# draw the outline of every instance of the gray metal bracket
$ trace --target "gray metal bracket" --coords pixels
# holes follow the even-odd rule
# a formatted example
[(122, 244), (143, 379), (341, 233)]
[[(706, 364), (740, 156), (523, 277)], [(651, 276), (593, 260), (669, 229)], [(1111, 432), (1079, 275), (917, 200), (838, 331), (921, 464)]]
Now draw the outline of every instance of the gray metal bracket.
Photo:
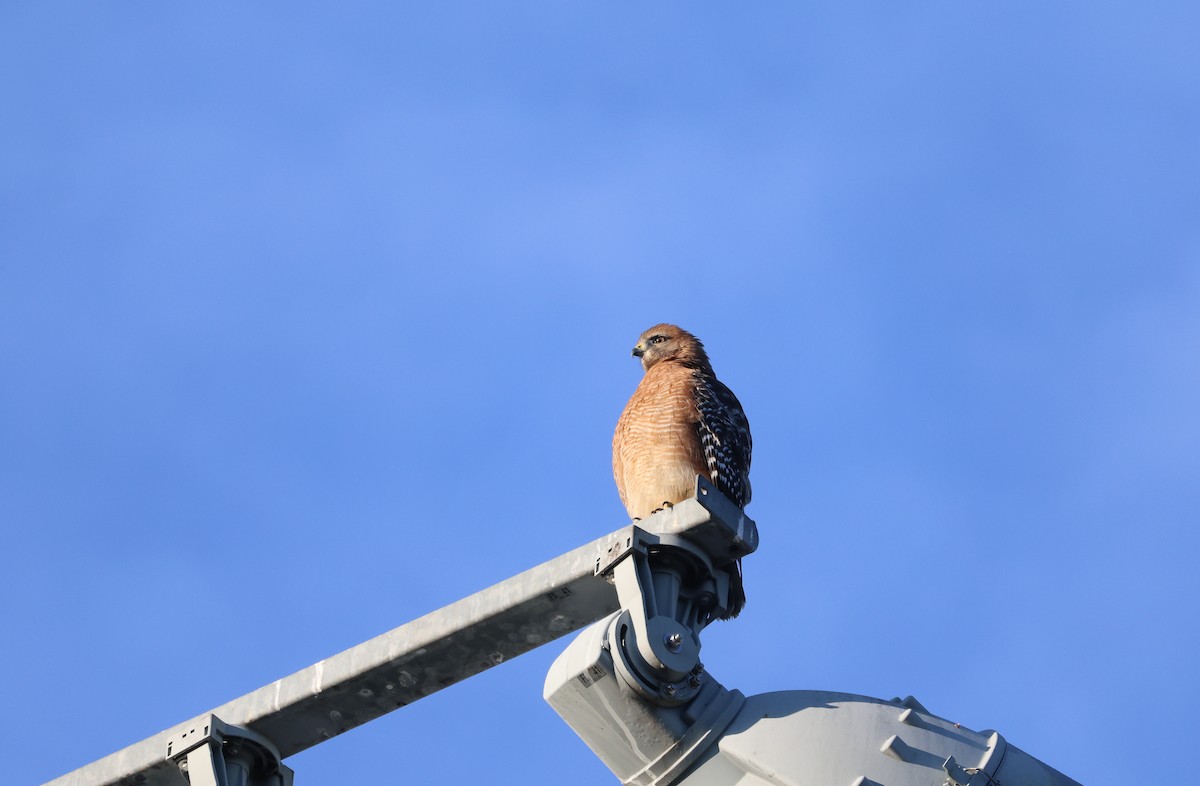
[(651, 701), (674, 704), (689, 700), (699, 686), (699, 631), (708, 620), (708, 609), (714, 604), (713, 575), (711, 564), (699, 549), (670, 536), (657, 536), (632, 526), (631, 549), (607, 569), (623, 611), (614, 625), (613, 643), (622, 651), (615, 660), (627, 682)]
[[(667, 572), (678, 573), (681, 559), (704, 575), (683, 589), (692, 591), (697, 613), (693, 618), (683, 619), (684, 611), (672, 612), (658, 600), (661, 611), (677, 618), (697, 633), (728, 607), (729, 572), (735, 561), (755, 551), (759, 542), (756, 524), (704, 477), (697, 475), (695, 497), (655, 513), (646, 519), (610, 535), (607, 547), (596, 559), (595, 574), (612, 578), (617, 564), (630, 555), (648, 556), (652, 574), (658, 574), (665, 565)], [(648, 587), (647, 576), (642, 574), (643, 586)], [(694, 571), (685, 571), (690, 578), (694, 578)]]
[(978, 765), (974, 767), (963, 767), (951, 754), (941, 766), (948, 777), (945, 786), (998, 786), (999, 782), (994, 778), (1007, 752), (1008, 744), (998, 732), (990, 732), (986, 750)]
[(729, 565), (757, 547), (757, 530), (755, 524), (702, 477), (697, 477), (696, 499), (707, 518), (705, 526), (686, 529), (687, 536), (674, 534), (680, 518), (695, 510), (668, 508), (617, 534), (596, 561), (596, 573), (612, 580), (624, 613), (614, 623), (614, 639), (623, 656), (615, 659), (629, 684), (651, 701), (673, 705), (689, 700), (701, 686), (700, 631), (728, 608), (730, 592)]
[(278, 751), (268, 739), (250, 730), (224, 723), (214, 715), (210, 714), (198, 720), (196, 724), (169, 737), (166, 743), (166, 759), (175, 764), (193, 786), (293, 786), (293, 771), (281, 763)]

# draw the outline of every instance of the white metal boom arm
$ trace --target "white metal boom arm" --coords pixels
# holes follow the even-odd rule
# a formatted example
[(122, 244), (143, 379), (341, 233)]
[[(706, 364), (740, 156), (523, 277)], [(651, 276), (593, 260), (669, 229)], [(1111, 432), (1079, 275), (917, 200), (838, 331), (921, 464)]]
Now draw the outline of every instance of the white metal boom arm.
[[(50, 782), (47, 786), (186, 786), (188, 780), (180, 769), (189, 758), (207, 762), (208, 754), (195, 755), (202, 741), (216, 751), (232, 742), (258, 751), (271, 749), (283, 759), (589, 624), (621, 608), (612, 574), (645, 544), (681, 539), (720, 560), (751, 553), (757, 546), (757, 530), (753, 522), (703, 478), (697, 478), (697, 495), (642, 522), (646, 529), (628, 526), (168, 729)], [(191, 743), (194, 734), (217, 725), (227, 735)], [(668, 642), (656, 641), (651, 654), (665, 644), (672, 655), (677, 641), (671, 630)], [(655, 610), (632, 612), (643, 629)], [(631, 594), (631, 579), (619, 580), (625, 601)], [(181, 740), (190, 740), (190, 752), (179, 753)]]

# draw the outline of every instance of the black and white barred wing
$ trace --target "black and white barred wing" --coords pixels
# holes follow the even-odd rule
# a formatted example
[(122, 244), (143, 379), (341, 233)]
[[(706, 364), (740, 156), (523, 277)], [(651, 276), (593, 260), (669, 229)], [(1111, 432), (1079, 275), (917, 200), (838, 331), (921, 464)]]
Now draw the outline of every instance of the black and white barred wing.
[(752, 441), (749, 425), (742, 406), (732, 391), (717, 379), (701, 373), (697, 388), (697, 406), (700, 414), (698, 426), (702, 446), (712, 482), (726, 496), (743, 509), (751, 500), (750, 472)]

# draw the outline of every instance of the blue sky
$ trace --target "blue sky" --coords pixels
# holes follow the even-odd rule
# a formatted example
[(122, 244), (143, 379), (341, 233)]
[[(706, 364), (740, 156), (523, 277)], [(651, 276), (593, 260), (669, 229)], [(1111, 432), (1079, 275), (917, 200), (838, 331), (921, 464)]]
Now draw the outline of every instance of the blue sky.
[[(749, 604), (743, 617), (705, 632), (704, 661), (719, 680), (748, 694), (797, 688), (919, 698), (931, 711), (975, 729), (988, 728), (1089, 786), (1172, 781), (1195, 733), (1200, 461), (1200, 10), (1184, 2), (712, 4), (302, 4), (6, 4), (0, 19), (0, 512), (5, 534), (0, 589), (4, 685), (0, 748), (7, 782), (36, 785), (626, 524), (609, 468), (611, 428), (641, 372), (628, 350), (642, 328), (673, 320), (704, 339), (719, 375), (743, 400), (755, 434), (752, 504), (763, 547), (745, 563)], [(613, 778), (541, 699), (543, 674), (564, 643), (555, 643), (290, 759), (301, 783), (613, 783)]]

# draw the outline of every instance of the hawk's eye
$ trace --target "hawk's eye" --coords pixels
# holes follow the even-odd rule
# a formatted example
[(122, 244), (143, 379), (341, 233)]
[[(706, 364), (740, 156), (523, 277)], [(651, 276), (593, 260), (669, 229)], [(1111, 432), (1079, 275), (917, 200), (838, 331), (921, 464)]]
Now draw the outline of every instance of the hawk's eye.
[(648, 340), (652, 344), (659, 344), (667, 341), (667, 337), (660, 335), (655, 335)]

